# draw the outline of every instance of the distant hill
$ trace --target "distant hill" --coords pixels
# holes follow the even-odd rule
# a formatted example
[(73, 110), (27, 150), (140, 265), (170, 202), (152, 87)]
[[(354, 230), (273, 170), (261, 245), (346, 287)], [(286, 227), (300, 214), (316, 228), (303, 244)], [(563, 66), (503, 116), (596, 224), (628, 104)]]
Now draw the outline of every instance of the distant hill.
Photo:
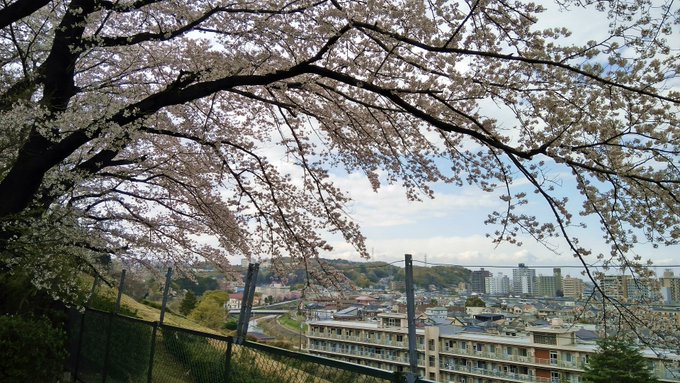
[[(358, 287), (386, 286), (392, 281), (398, 282), (405, 281), (404, 267), (379, 261), (373, 262), (359, 262), (337, 259), (321, 259), (324, 268), (341, 272)], [(469, 281), (471, 270), (456, 266), (434, 266), (430, 267), (414, 266), (414, 282), (417, 287), (426, 288), (431, 285), (440, 288), (455, 287), (461, 282)], [(258, 277), (258, 285), (266, 284), (279, 279), (269, 268), (261, 268)], [(287, 284), (292, 285), (305, 282), (305, 270), (296, 270), (285, 277)]]

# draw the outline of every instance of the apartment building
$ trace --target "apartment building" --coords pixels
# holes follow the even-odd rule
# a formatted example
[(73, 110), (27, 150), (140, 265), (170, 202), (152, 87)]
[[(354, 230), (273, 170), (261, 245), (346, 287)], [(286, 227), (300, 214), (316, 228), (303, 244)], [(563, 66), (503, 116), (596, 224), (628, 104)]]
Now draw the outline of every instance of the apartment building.
[[(584, 365), (597, 346), (593, 343), (580, 343), (575, 336), (576, 329), (562, 326), (528, 327), (524, 335), (511, 331), (495, 334), (472, 331), (454, 325), (429, 323), (425, 319), (416, 330), (416, 341), (418, 356), (419, 375), (433, 381), (451, 383), (543, 382), (548, 383), (580, 383)], [(406, 314), (382, 313), (375, 320), (363, 322), (331, 321), (310, 321), (307, 334), (309, 353), (334, 358), (392, 371), (409, 371), (407, 324)], [(677, 356), (671, 357), (672, 361), (662, 362), (649, 352), (649, 362), (661, 382), (680, 382), (680, 370)]]
[(524, 263), (519, 263), (517, 268), (513, 269), (512, 288), (513, 294), (517, 295), (534, 296), (537, 294), (537, 291), (535, 283), (536, 275), (536, 271), (527, 267)]
[(557, 279), (553, 276), (546, 276), (540, 275), (535, 278), (536, 286), (537, 296), (544, 297), (557, 297), (558, 287)]
[(568, 275), (562, 280), (563, 296), (571, 298), (578, 299), (582, 298), (584, 294), (585, 286), (584, 282), (579, 278), (572, 277)]
[(475, 293), (479, 293), (484, 294), (489, 292), (486, 287), (485, 282), (485, 278), (492, 277), (492, 273), (482, 267), (481, 270), (476, 270), (471, 272), (470, 281), (471, 291)]
[(672, 270), (668, 269), (664, 271), (663, 276), (660, 280), (661, 288), (661, 293), (665, 302), (668, 303), (680, 303), (680, 277), (675, 276)]
[(655, 296), (656, 292), (645, 282), (632, 277), (629, 275), (603, 275), (598, 278), (601, 290), (609, 297), (624, 303), (630, 303), (643, 302), (648, 303), (655, 300)]
[(485, 289), (487, 294), (494, 295), (507, 295), (510, 291), (510, 282), (509, 277), (502, 274), (503, 273), (498, 273), (498, 276), (495, 277), (491, 276), (485, 278)]

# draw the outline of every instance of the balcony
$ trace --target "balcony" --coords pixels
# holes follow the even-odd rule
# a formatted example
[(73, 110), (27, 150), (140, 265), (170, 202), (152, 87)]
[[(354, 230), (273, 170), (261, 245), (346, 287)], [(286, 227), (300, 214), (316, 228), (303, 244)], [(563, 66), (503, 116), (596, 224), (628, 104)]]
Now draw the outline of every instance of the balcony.
[[(343, 356), (369, 359), (377, 361), (382, 361), (396, 363), (409, 364), (408, 359), (406, 355), (398, 356), (387, 354), (363, 351), (351, 351), (335, 346), (328, 345), (324, 346), (310, 344), (309, 351), (329, 352)], [(419, 366), (424, 366), (423, 360), (419, 360)]]
[(440, 370), (445, 371), (459, 372), (475, 375), (486, 377), (491, 377), (510, 381), (527, 382), (538, 382), (553, 383), (551, 378), (543, 378), (528, 374), (522, 374), (506, 372), (496, 369), (485, 369), (450, 363), (441, 363)]
[(559, 359), (549, 359), (537, 358), (530, 356), (522, 356), (514, 354), (510, 355), (500, 352), (496, 352), (492, 353), (487, 351), (479, 351), (467, 348), (463, 349), (456, 347), (450, 347), (444, 346), (441, 350), (442, 353), (452, 354), (458, 356), (472, 357), (499, 361), (504, 362), (513, 362), (558, 368), (564, 368), (582, 371), (583, 364), (576, 360), (576, 357), (571, 361), (566, 361)]
[[(401, 341), (384, 339), (377, 339), (363, 336), (353, 335), (351, 336), (334, 334), (330, 334), (312, 331), (306, 334), (311, 338), (317, 338), (325, 340), (338, 340), (362, 344), (370, 344), (398, 348), (403, 349), (408, 347), (408, 342), (404, 340)], [(418, 350), (423, 350), (423, 345), (418, 345)]]

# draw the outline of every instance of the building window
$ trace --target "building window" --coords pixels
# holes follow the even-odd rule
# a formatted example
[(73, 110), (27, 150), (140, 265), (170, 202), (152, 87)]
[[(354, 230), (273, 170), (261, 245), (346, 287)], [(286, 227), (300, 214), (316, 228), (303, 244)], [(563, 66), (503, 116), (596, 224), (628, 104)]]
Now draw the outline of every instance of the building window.
[(402, 342), (403, 340), (403, 335), (397, 335), (396, 339), (398, 343), (399, 342)]
[(491, 344), (489, 346), (489, 351), (490, 353), (494, 353), (496, 352), (495, 347), (495, 345)]
[(568, 362), (572, 362), (572, 354), (569, 352), (562, 352), (562, 355), (565, 361)]
[(430, 351), (434, 351), (435, 349), (435, 344), (434, 340), (430, 339), (429, 341), (428, 339), (428, 348)]
[(434, 367), (435, 365), (435, 357), (433, 356), (429, 356), (429, 365), (430, 367)]
[(560, 381), (560, 373), (556, 371), (551, 371), (551, 382), (554, 383), (559, 383)]
[(475, 346), (476, 351), (478, 352), (482, 352), (483, 350), (483, 344), (479, 343), (478, 342)]
[(506, 353), (507, 355), (511, 355), (513, 354), (512, 349), (512, 347), (508, 346), (507, 348), (506, 346)]
[(520, 348), (519, 351), (519, 355), (523, 357), (526, 357), (528, 355), (527, 350), (526, 348)]
[(336, 334), (338, 335), (342, 335), (342, 329), (338, 328), (336, 330)]
[(534, 342), (540, 344), (557, 345), (557, 335), (555, 334), (543, 333), (534, 333)]
[(464, 350), (468, 347), (467, 346), (465, 341), (461, 341), (460, 344), (460, 349)]

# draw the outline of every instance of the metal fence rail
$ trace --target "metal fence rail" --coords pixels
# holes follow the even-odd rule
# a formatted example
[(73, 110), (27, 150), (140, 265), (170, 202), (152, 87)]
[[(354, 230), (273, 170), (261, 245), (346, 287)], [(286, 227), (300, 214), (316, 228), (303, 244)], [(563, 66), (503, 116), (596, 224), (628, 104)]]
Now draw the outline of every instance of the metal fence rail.
[(274, 383), (402, 383), (406, 381), (403, 374), (287, 350), (248, 341), (237, 344), (232, 337), (204, 333), (91, 309), (87, 309), (84, 313), (72, 317), (71, 335), (73, 347), (71, 365), (72, 377), (74, 381), (86, 383), (126, 382), (133, 383), (141, 382), (178, 383), (182, 382), (203, 383), (269, 382)]

